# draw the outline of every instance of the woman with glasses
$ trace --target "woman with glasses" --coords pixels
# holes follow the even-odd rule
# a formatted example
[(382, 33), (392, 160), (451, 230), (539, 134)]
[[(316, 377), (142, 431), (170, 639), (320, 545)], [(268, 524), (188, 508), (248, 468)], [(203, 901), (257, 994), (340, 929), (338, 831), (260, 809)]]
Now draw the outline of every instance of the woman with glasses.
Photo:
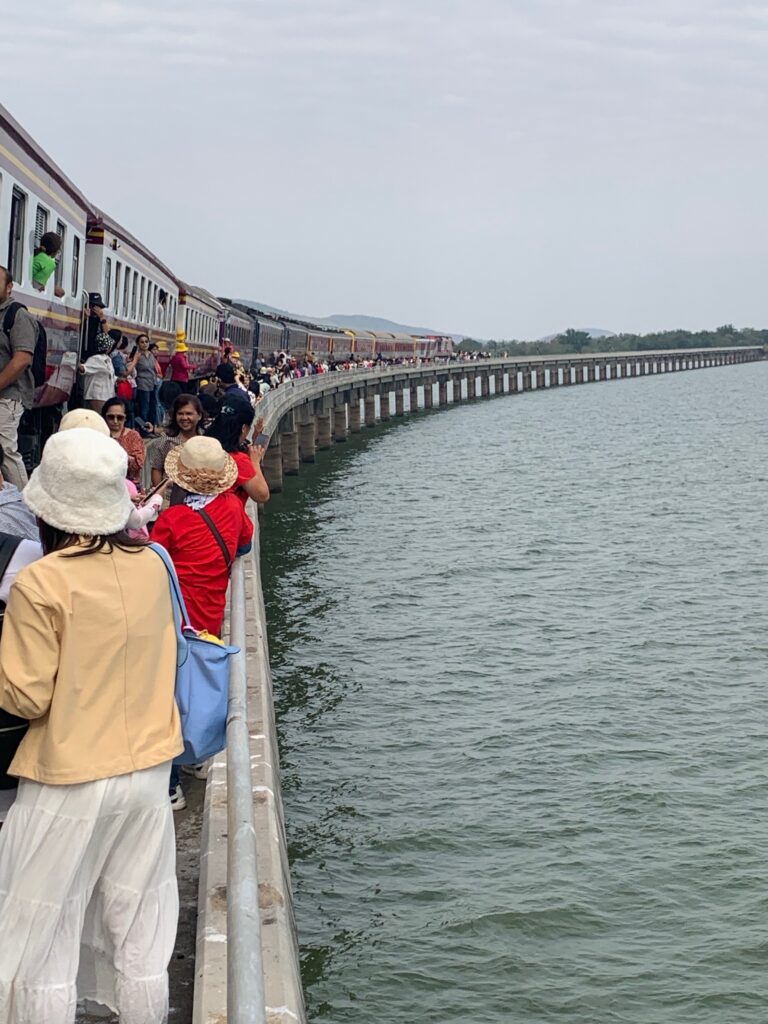
[(138, 432), (126, 426), (128, 413), (126, 401), (120, 397), (114, 397), (107, 400), (103, 405), (102, 414), (111, 436), (125, 451), (128, 457), (128, 465), (127, 478), (136, 485), (140, 484), (141, 472), (145, 458), (145, 450), (143, 442)]

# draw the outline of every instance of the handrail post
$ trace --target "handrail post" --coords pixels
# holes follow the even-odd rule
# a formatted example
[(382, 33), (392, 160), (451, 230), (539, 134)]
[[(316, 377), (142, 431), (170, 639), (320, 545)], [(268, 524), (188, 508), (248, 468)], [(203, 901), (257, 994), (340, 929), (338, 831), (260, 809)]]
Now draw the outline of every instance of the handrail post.
[(236, 558), (232, 573), (230, 612), (230, 640), (241, 649), (231, 660), (227, 731), (227, 823), (227, 1002), (228, 1024), (265, 1024), (266, 1019), (259, 905), (256, 848), (247, 710), (246, 629), (245, 572), (242, 558)]

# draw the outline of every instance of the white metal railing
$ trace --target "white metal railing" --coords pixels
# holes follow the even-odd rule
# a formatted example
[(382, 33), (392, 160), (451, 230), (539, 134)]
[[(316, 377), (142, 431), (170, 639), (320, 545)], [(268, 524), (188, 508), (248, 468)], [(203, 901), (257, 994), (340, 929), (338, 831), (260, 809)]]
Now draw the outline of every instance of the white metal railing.
[(247, 705), (246, 636), (246, 605), (244, 557), (238, 557), (233, 566), (230, 594), (230, 642), (241, 649), (231, 660), (227, 734), (227, 1024), (266, 1024), (266, 1015), (258, 890), (257, 864)]

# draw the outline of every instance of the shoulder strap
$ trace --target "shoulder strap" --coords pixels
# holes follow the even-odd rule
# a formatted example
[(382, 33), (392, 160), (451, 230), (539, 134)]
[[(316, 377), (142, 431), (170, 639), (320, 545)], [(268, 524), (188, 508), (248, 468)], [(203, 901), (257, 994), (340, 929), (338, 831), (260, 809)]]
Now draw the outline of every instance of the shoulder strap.
[(187, 643), (183, 628), (184, 624), (190, 624), (188, 615), (176, 572), (169, 554), (166, 549), (157, 543), (151, 543), (147, 545), (160, 557), (164, 564), (169, 578), (174, 617), (174, 621), (177, 637), (177, 666), (183, 665), (187, 657)]
[(3, 533), (0, 533), (0, 579), (1, 581), (6, 572), (14, 554), (23, 538)]
[(13, 328), (17, 314), (20, 309), (28, 309), (22, 302), (13, 301), (9, 306), (5, 313), (3, 320), (3, 330), (8, 336)]
[(198, 512), (203, 518), (217, 542), (225, 558), (227, 569), (230, 570), (232, 565), (232, 558), (228, 548), (220, 532), (209, 514), (203, 509), (199, 509)]

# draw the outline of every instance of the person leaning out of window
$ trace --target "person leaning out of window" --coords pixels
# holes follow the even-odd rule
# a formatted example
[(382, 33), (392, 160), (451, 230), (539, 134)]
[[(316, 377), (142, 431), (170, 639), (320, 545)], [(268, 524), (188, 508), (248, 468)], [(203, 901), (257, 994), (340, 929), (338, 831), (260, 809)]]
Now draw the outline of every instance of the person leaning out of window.
[[(62, 238), (57, 232), (47, 232), (41, 237), (39, 245), (34, 252), (32, 263), (32, 271), (31, 275), (33, 287), (38, 291), (44, 292), (51, 276), (55, 273), (62, 246)], [(62, 298), (65, 294), (65, 290), (57, 285), (54, 289), (55, 296)]]

